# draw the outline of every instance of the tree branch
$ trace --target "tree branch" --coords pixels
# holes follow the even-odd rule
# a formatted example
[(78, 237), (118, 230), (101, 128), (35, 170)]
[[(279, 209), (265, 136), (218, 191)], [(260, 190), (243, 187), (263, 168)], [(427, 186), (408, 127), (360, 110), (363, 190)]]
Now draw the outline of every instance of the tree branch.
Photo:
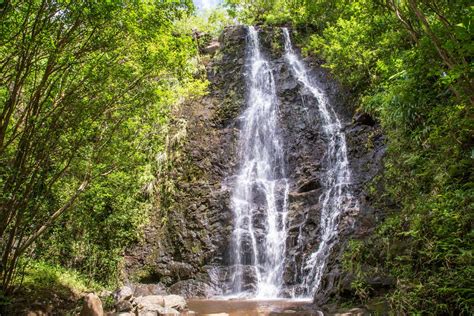
[(64, 205), (51, 215), (47, 221), (34, 233), (26, 240), (24, 244), (19, 247), (18, 251), (18, 255), (22, 254), (31, 244), (43, 234), (45, 230), (49, 228), (55, 221), (62, 214), (71, 207), (80, 194), (83, 193), (89, 184), (89, 180), (88, 178), (83, 181), (75, 192)]

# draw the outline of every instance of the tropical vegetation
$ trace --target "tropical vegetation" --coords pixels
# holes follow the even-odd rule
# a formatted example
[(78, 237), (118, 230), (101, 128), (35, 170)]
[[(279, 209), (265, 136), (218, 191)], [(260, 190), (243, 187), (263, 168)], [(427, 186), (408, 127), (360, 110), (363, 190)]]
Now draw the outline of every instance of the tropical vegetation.
[(186, 99), (205, 94), (207, 87), (195, 35), (201, 29), (216, 38), (224, 25), (235, 19), (243, 23), (289, 26), (304, 53), (321, 59), (338, 80), (351, 91), (358, 111), (369, 113), (377, 120), (386, 136), (388, 150), (384, 162), (384, 172), (366, 188), (385, 215), (372, 236), (349, 243), (343, 267), (354, 276), (355, 302), (366, 303), (375, 295), (366, 281), (371, 275), (383, 273), (396, 280), (384, 297), (396, 313), (446, 314), (472, 314), (474, 303), (473, 227), (474, 207), (473, 32), (474, 6), (465, 0), (226, 0), (227, 13), (221, 9), (203, 19), (196, 16), (191, 0), (176, 1), (0, 0), (0, 303), (22, 285), (34, 284), (39, 280), (59, 280), (61, 275), (78, 288), (114, 285), (119, 281), (124, 249), (141, 238), (142, 227), (147, 223), (156, 193), (172, 186), (173, 178), (158, 179), (158, 175), (171, 163), (167, 156), (173, 143), (171, 135), (180, 125), (173, 115)]
[(291, 25), (305, 53), (318, 56), (337, 78), (352, 91), (359, 111), (370, 113), (380, 123), (387, 140), (388, 151), (384, 163), (384, 173), (367, 188), (387, 216), (374, 235), (364, 240), (354, 240), (350, 245), (346, 258), (352, 262), (344, 265), (359, 277), (353, 283), (360, 302), (366, 302), (370, 297), (371, 289), (365, 281), (371, 274), (383, 272), (395, 279), (395, 287), (385, 296), (393, 309), (401, 313), (446, 314), (472, 314), (474, 304), (473, 233), (474, 207), (474, 109), (473, 60), (473, 26), (474, 8), (469, 1), (423, 0), (372, 0), (334, 1), (282, 0), (266, 1), (228, 0), (232, 14), (248, 24)]

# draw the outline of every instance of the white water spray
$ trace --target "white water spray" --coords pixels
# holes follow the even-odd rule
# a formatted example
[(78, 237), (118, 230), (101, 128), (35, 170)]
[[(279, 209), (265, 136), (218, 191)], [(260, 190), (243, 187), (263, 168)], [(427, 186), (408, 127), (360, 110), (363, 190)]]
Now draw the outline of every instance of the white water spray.
[[(242, 115), (239, 144), (240, 150), (240, 169), (233, 188), (231, 202), (234, 215), (234, 227), (232, 239), (233, 270), (232, 281), (232, 295), (251, 295), (260, 298), (276, 298), (281, 291), (287, 230), (286, 224), (287, 210), (287, 199), (289, 187), (285, 174), (283, 149), (278, 130), (277, 118), (278, 104), (271, 66), (261, 53), (257, 30), (253, 27), (249, 27), (247, 50), (248, 86), (249, 92), (247, 102), (247, 108)], [(248, 290), (249, 284), (255, 286), (252, 290)]]
[(350, 193), (351, 174), (348, 161), (346, 141), (339, 118), (330, 106), (328, 99), (324, 92), (315, 81), (311, 79), (302, 61), (293, 49), (288, 29), (283, 28), (285, 47), (285, 57), (294, 76), (317, 101), (318, 108), (322, 121), (322, 129), (328, 140), (326, 157), (327, 167), (326, 175), (322, 182), (324, 187), (324, 192), (319, 199), (322, 205), (320, 223), (320, 240), (319, 247), (312, 253), (304, 259), (302, 268), (304, 277), (302, 286), (305, 296), (313, 296), (319, 289), (322, 277), (332, 250), (338, 239), (338, 227), (340, 217), (347, 209), (353, 199)]

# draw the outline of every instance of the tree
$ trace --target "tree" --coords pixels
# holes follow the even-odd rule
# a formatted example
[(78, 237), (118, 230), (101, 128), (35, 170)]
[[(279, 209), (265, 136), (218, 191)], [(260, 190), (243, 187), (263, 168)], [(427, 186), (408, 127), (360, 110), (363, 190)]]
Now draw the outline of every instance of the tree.
[(170, 93), (183, 83), (191, 81), (192, 69), (187, 61), (196, 53), (191, 37), (173, 33), (173, 21), (188, 13), (193, 7), (189, 1), (177, 2), (29, 0), (5, 2), (0, 13), (0, 185), (0, 252), (1, 256), (0, 271), (3, 291), (10, 292), (19, 258), (66, 212), (72, 209), (79, 198), (93, 185), (114, 174), (126, 171), (132, 173), (147, 163), (161, 139), (159, 132), (166, 121), (170, 104), (177, 98)]

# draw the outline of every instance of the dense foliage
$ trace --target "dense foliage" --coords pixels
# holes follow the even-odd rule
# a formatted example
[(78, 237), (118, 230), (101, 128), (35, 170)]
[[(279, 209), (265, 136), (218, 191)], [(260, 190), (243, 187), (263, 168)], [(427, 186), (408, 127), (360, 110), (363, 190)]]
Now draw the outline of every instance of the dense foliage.
[(205, 84), (194, 76), (196, 69), (196, 44), (189, 34), (177, 31), (175, 23), (193, 12), (191, 1), (108, 1), (29, 0), (25, 1), (0, 1), (0, 272), (1, 290), (10, 293), (29, 259), (44, 260), (79, 270), (85, 275), (107, 284), (116, 279), (125, 246), (139, 237), (140, 228), (147, 220), (158, 167), (156, 156), (164, 150), (172, 107), (188, 96), (202, 93)]
[[(199, 79), (201, 68), (197, 46), (217, 35), (221, 27), (231, 19), (222, 11), (211, 12), (206, 20), (190, 15), (193, 9), (191, 1), (0, 0), (0, 291), (10, 293), (24, 276), (25, 283), (38, 283), (38, 273), (50, 280), (66, 274), (64, 267), (78, 270), (81, 275), (67, 278), (82, 285), (86, 277), (104, 283), (112, 283), (117, 280), (124, 247), (140, 238), (140, 228), (146, 223), (156, 190), (163, 190), (160, 203), (167, 207), (166, 198), (176, 185), (172, 170), (173, 151), (178, 148), (186, 132), (186, 122), (171, 118), (178, 104), (186, 97), (203, 94), (207, 84)], [(357, 297), (364, 302), (374, 294), (365, 281), (375, 274), (388, 274), (397, 281), (386, 297), (396, 312), (438, 314), (470, 314), (474, 305), (473, 232), (474, 168), (472, 55), (473, 51), (472, 24), (474, 9), (467, 0), (227, 0), (230, 15), (250, 24), (292, 25), (293, 33), (307, 54), (317, 54), (340, 81), (351, 89), (358, 102), (358, 110), (370, 113), (379, 121), (388, 139), (384, 174), (368, 189), (387, 215), (372, 237), (350, 243), (344, 268), (358, 276), (353, 284)], [(206, 29), (212, 36), (201, 36), (198, 29)]]
[[(385, 161), (385, 174), (369, 189), (387, 213), (386, 219), (371, 238), (353, 243), (347, 257), (351, 262), (345, 266), (361, 277), (353, 283), (361, 300), (369, 299), (371, 291), (363, 281), (373, 273), (386, 273), (396, 280), (394, 288), (387, 297), (395, 311), (410, 313), (417, 312), (432, 314), (472, 314), (474, 302), (473, 235), (474, 184), (473, 99), (472, 66), (473, 46), (472, 29), (474, 10), (469, 1), (421, 0), (378, 0), (330, 1), (284, 0), (262, 1), (228, 0), (231, 13), (248, 23), (292, 24), (294, 33), (307, 53), (316, 54), (325, 60), (325, 65), (346, 85), (351, 88), (358, 101), (359, 110), (369, 112), (380, 121), (388, 140), (388, 151)], [(374, 188), (384, 186), (384, 193)]]

